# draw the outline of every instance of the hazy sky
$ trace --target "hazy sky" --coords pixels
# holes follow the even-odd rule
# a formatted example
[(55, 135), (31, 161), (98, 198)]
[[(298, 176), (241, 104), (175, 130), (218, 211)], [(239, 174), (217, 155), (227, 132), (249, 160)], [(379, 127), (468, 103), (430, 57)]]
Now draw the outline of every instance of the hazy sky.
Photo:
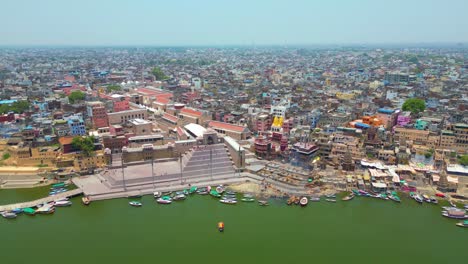
[(468, 0), (280, 0), (98, 0), (2, 0), (0, 4), (0, 45), (177, 45), (282, 44), (321, 44), (388, 43), (451, 42), (468, 42)]

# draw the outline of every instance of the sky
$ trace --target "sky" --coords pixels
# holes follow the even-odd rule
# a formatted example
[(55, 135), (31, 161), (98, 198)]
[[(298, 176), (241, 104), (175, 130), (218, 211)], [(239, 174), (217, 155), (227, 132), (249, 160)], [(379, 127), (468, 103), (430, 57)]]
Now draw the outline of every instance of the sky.
[(444, 43), (468, 42), (468, 0), (274, 0), (72, 0), (0, 0), (0, 45), (143, 45), (160, 46), (209, 45), (277, 45), (356, 44)]

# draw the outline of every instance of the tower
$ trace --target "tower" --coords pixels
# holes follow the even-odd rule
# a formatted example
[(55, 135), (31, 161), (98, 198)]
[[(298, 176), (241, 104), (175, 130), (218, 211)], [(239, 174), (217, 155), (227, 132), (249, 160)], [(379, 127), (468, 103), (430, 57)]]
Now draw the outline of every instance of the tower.
[(349, 146), (347, 146), (347, 151), (344, 156), (343, 159), (342, 166), (343, 170), (348, 171), (354, 171), (355, 167), (355, 165), (353, 161), (351, 152), (349, 148)]

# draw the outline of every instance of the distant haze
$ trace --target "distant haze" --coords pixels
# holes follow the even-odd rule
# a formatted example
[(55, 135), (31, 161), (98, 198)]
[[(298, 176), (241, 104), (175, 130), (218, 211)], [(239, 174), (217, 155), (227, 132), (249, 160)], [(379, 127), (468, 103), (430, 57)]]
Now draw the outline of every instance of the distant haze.
[(468, 0), (284, 0), (280, 1), (272, 0), (73, 0), (7, 0), (1, 2), (0, 31), (0, 45), (165, 45), (280, 45), (331, 44), (426, 43), (468, 43)]

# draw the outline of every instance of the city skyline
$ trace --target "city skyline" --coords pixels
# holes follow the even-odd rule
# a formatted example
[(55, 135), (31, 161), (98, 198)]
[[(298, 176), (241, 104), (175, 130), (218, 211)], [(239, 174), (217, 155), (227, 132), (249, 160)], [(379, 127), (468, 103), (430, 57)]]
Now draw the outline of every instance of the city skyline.
[[(157, 1), (100, 1), (96, 3), (89, 1), (62, 3), (62, 1), (49, 0), (39, 2), (25, 1), (9, 2), (2, 5), (5, 11), (0, 29), (0, 46), (227, 46), (239, 46), (342, 45), (409, 44), (431, 44), (464, 43), (468, 42), (468, 21), (462, 12), (468, 7), (468, 3), (456, 0), (446, 1), (393, 1), (391, 6), (383, 1), (295, 1), (287, 3), (283, 1), (258, 1), (251, 3), (242, 0), (234, 3), (221, 3), (207, 0), (194, 2), (190, 1), (179, 1), (172, 3)], [(436, 13), (439, 19), (433, 19)]]

